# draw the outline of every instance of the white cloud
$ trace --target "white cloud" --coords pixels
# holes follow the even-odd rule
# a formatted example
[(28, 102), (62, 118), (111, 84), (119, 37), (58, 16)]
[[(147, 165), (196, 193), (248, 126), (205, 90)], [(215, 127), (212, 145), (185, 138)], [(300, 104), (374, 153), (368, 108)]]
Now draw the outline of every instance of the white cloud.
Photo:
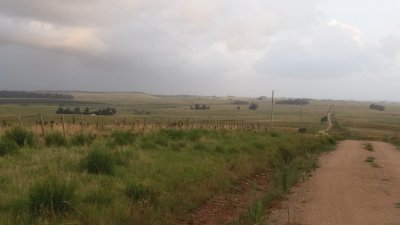
[(69, 52), (81, 54), (96, 55), (104, 53), (106, 50), (106, 45), (102, 42), (93, 29), (84, 27), (76, 27), (58, 26), (51, 23), (35, 20), (31, 20), (13, 19), (2, 16), (0, 16), (0, 42), (4, 44), (13, 44), (59, 52)]
[(339, 22), (335, 20), (331, 20), (331, 21), (327, 23), (328, 26), (337, 27), (346, 31), (349, 32), (354, 40), (361, 46), (363, 45), (362, 34), (362, 32), (356, 27), (352, 25), (344, 23), (339, 23)]

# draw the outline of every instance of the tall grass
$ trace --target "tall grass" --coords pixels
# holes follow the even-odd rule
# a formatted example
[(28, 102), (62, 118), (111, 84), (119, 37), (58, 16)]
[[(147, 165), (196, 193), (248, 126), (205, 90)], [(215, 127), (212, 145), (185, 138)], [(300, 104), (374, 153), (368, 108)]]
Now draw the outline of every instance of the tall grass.
[(67, 141), (61, 132), (56, 131), (45, 135), (44, 139), (45, 141), (46, 146), (52, 146), (56, 147), (65, 146), (67, 143)]
[(6, 131), (3, 138), (12, 141), (16, 144), (21, 147), (28, 146), (34, 146), (36, 142), (34, 134), (32, 132), (25, 129), (19, 127), (15, 127)]
[(95, 136), (93, 134), (89, 133), (78, 132), (78, 133), (73, 134), (70, 140), (71, 145), (78, 146), (87, 146), (91, 145), (94, 141), (95, 140)]
[(114, 173), (115, 163), (113, 156), (103, 148), (99, 147), (96, 147), (90, 151), (81, 161), (81, 168), (86, 171), (90, 173), (99, 174), (104, 174), (111, 175)]
[(135, 134), (130, 131), (126, 131), (118, 130), (120, 131), (115, 131), (111, 134), (112, 142), (111, 142), (112, 144), (121, 146), (124, 145), (129, 145), (134, 143), (135, 139)]
[(136, 181), (130, 181), (126, 187), (125, 192), (126, 197), (128, 198), (130, 202), (135, 203), (145, 201), (145, 202), (154, 203), (156, 202), (157, 195), (155, 191), (150, 187), (141, 183), (139, 183)]
[(72, 210), (73, 206), (73, 201), (75, 197), (75, 187), (72, 183), (68, 183), (59, 178), (54, 177), (41, 181), (36, 184), (29, 190), (28, 197), (29, 211), (34, 218), (39, 216), (43, 217), (50, 216), (53, 214), (62, 214)]
[(8, 139), (3, 138), (5, 139), (0, 139), (0, 156), (2, 156), (8, 154), (12, 154), (17, 152), (19, 147), (16, 143)]
[[(245, 179), (251, 175), (260, 171), (270, 171), (274, 184), (274, 189), (282, 193), (290, 188), (302, 170), (311, 170), (315, 165), (315, 155), (330, 143), (326, 138), (309, 134), (279, 133), (272, 136), (267, 133), (256, 133), (249, 131), (214, 131), (200, 130), (184, 131), (167, 129), (135, 136), (134, 141), (127, 145), (110, 146), (109, 141), (114, 139), (111, 135), (107, 135), (105, 140), (96, 139), (92, 147), (85, 145), (68, 145), (54, 152), (51, 148), (42, 147), (40, 151), (34, 151), (35, 148), (28, 148), (21, 154), (11, 155), (5, 162), (0, 156), (0, 224), (25, 224), (29, 224), (25, 214), (36, 214), (43, 208), (52, 213), (59, 224), (69, 223), (90, 224), (180, 224), (184, 221), (189, 221), (193, 212), (205, 202), (236, 185), (239, 179)], [(71, 199), (66, 201), (73, 206), (74, 211), (65, 210), (66, 205), (61, 204), (59, 213), (53, 212), (54, 203), (44, 203), (32, 199), (44, 199), (45, 194), (61, 187), (42, 181), (44, 177), (51, 179), (56, 176), (76, 181)], [(39, 202), (32, 205), (27, 212), (10, 206), (19, 204), (24, 195), (31, 196), (29, 202)], [(264, 220), (261, 212), (265, 205), (255, 205), (250, 213), (255, 222)]]

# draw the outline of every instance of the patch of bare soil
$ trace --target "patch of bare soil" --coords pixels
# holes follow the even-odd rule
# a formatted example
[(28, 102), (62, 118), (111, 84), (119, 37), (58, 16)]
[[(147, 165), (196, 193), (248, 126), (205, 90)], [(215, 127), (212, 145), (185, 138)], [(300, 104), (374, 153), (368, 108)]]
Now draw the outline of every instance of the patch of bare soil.
[(268, 185), (268, 179), (266, 174), (261, 174), (257, 175), (254, 175), (245, 180), (240, 181), (237, 185), (228, 192), (214, 198), (207, 202), (194, 213), (192, 221), (187, 224), (200, 225), (217, 225), (228, 224), (236, 219), (250, 207), (254, 202), (258, 198), (264, 193), (266, 192)]
[[(338, 144), (337, 150), (322, 156), (320, 162), (321, 167), (316, 171), (310, 179), (294, 187), (288, 198), (273, 208), (269, 213), (268, 224), (281, 225), (293, 224), (310, 225), (400, 225), (400, 180), (400, 152), (390, 144), (379, 142), (371, 142), (374, 148), (372, 152), (365, 150), (363, 141), (344, 141)], [(375, 157), (374, 163), (366, 162), (367, 157)]]

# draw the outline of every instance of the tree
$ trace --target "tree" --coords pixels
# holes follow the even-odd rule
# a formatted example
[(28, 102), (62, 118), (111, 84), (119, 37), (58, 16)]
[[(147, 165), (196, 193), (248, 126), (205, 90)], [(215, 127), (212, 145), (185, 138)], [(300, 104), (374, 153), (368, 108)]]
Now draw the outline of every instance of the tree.
[(371, 104), (370, 107), (370, 109), (379, 110), (380, 111), (384, 111), (385, 109), (385, 107), (381, 105), (375, 104)]
[(81, 114), (80, 107), (75, 107), (74, 110), (74, 114)]
[(87, 107), (86, 107), (83, 113), (85, 115), (90, 115), (90, 109)]
[(257, 104), (253, 102), (252, 102), (249, 107), (250, 110), (257, 110), (258, 106), (258, 104)]
[(56, 114), (64, 114), (64, 109), (61, 107), (59, 107), (56, 112)]

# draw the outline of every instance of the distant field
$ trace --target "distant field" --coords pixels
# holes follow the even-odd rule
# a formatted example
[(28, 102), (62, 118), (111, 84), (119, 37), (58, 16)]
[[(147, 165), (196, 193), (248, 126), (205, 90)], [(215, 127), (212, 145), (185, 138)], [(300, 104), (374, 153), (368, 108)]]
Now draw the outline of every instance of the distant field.
[[(161, 122), (181, 120), (222, 121), (236, 121), (258, 123), (262, 126), (269, 126), (270, 121), (271, 105), (269, 99), (260, 101), (253, 98), (223, 97), (171, 96), (159, 96), (136, 93), (97, 93), (75, 92), (73, 93), (68, 93), (74, 95), (74, 101), (58, 101), (48, 100), (44, 102), (38, 101), (30, 102), (27, 100), (22, 103), (0, 105), (0, 122), (5, 121), (12, 124), (18, 124), (17, 113), (21, 116), (23, 124), (29, 126), (34, 124), (38, 119), (38, 114), (41, 113), (45, 121), (60, 121), (60, 115), (56, 115), (55, 112), (59, 106), (69, 107), (73, 108), (79, 106), (82, 108), (88, 107), (91, 109), (96, 109), (104, 107), (115, 107), (119, 112), (113, 116), (101, 116), (101, 123), (113, 123), (124, 120), (133, 122), (139, 120), (155, 121)], [(326, 114), (332, 102), (316, 101), (312, 101), (311, 104), (305, 106), (285, 105), (276, 105), (274, 115), (274, 125), (278, 127), (291, 128), (296, 129), (301, 127), (305, 127), (313, 131), (323, 129), (325, 125), (320, 123), (320, 119)], [(258, 110), (249, 110), (247, 105), (241, 105), (238, 111), (238, 106), (230, 102), (237, 99), (244, 100), (248, 102), (254, 102), (258, 104)], [(210, 106), (210, 110), (191, 110), (190, 106), (194, 104), (205, 104)], [(74, 116), (79, 123), (82, 119), (80, 115), (66, 115), (66, 122), (72, 122)], [(94, 123), (97, 119), (90, 116), (84, 116), (83, 120), (88, 123)]]
[(346, 102), (340, 101), (335, 104), (336, 108), (336, 118), (338, 122), (346, 131), (350, 135), (356, 138), (388, 140), (393, 137), (397, 138), (400, 131), (400, 104), (396, 103), (385, 103), (385, 111), (369, 110), (369, 102)]
[[(253, 123), (257, 126), (270, 127), (271, 102), (268, 98), (261, 101), (254, 98), (199, 96), (168, 96), (152, 95), (141, 93), (108, 93), (66, 92), (74, 96), (74, 101), (47, 99), (36, 99), (32, 100), (24, 99), (0, 99), (0, 122), (4, 121), (10, 124), (18, 124), (17, 113), (21, 116), (23, 124), (27, 126), (34, 125), (39, 120), (38, 113), (42, 114), (45, 122), (55, 121), (60, 122), (60, 115), (56, 115), (55, 112), (59, 106), (75, 108), (80, 105), (81, 109), (88, 107), (92, 110), (107, 107), (115, 107), (119, 112), (113, 116), (100, 116), (100, 122), (105, 126), (112, 126), (121, 121), (140, 124), (146, 120), (148, 124), (181, 121), (214, 122), (218, 121), (225, 122), (227, 127), (231, 126), (230, 123)], [(320, 122), (321, 117), (325, 116), (331, 105), (335, 106), (335, 117), (341, 128), (354, 137), (381, 139), (389, 138), (396, 135), (400, 130), (400, 103), (385, 103), (386, 111), (369, 110), (370, 102), (314, 100), (308, 105), (301, 106), (293, 105), (275, 105), (274, 120), (274, 126), (278, 128), (297, 129), (303, 127), (312, 132), (324, 129), (326, 125)], [(65, 115), (65, 123), (72, 123), (74, 117), (76, 123), (95, 124), (99, 119), (93, 116)], [(247, 105), (240, 105), (239, 111), (238, 106), (230, 103), (235, 100), (243, 100), (249, 102), (255, 102), (259, 106), (257, 110), (249, 110)], [(191, 110), (190, 106), (194, 104), (205, 104), (210, 106), (210, 110)]]

